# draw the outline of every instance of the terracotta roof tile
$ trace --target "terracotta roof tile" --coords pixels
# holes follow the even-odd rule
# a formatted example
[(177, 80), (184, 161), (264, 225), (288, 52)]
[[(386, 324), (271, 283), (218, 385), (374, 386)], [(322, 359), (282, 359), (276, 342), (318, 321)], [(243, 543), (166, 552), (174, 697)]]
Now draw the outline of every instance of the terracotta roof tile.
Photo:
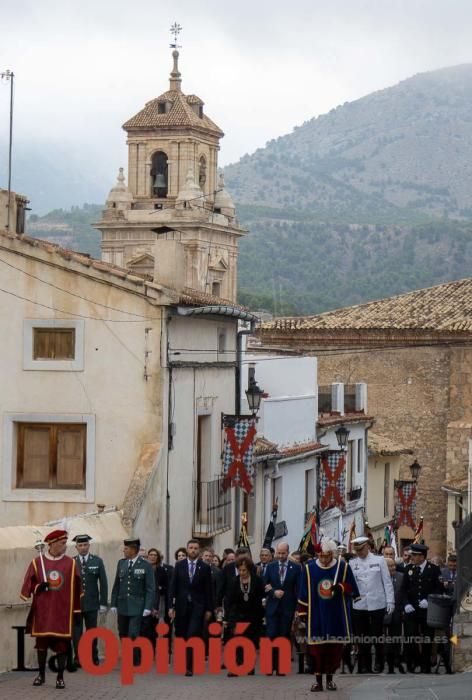
[(292, 446), (284, 447), (279, 449), (279, 454), (282, 458), (295, 456), (301, 454), (311, 452), (317, 450), (322, 450), (328, 446), (322, 444), (322, 443), (311, 441), (304, 443), (299, 443)]
[(255, 457), (258, 457), (270, 454), (278, 453), (278, 448), (277, 444), (272, 442), (268, 440), (262, 436), (256, 438), (254, 445), (253, 453)]
[(210, 305), (229, 306), (242, 311), (248, 311), (248, 308), (237, 304), (232, 301), (193, 289), (186, 287), (180, 295), (179, 303), (183, 305), (201, 305), (199, 306)]
[(351, 413), (347, 413), (343, 415), (335, 414), (319, 414), (317, 422), (320, 427), (328, 427), (340, 424), (346, 423), (369, 422), (374, 420), (373, 416), (368, 416), (361, 412), (355, 412)]
[(375, 434), (369, 431), (368, 438), (368, 452), (373, 455), (396, 456), (404, 454), (413, 454), (413, 450), (410, 448), (399, 444), (382, 435)]
[[(171, 90), (146, 103), (145, 107), (123, 124), (123, 129), (127, 130), (172, 127), (191, 127), (201, 129), (212, 132), (219, 137), (223, 137), (223, 132), (209, 117), (204, 114), (201, 118), (195, 113), (190, 105), (195, 104), (203, 105), (203, 101), (195, 95), (186, 96), (180, 92)], [(170, 109), (165, 115), (158, 112), (158, 105), (165, 101), (173, 103)]]
[(258, 333), (261, 337), (279, 332), (289, 334), (320, 330), (413, 330), (444, 331), (456, 333), (472, 333), (472, 277), (447, 283), (359, 305), (339, 309), (308, 317), (277, 318), (261, 324)]

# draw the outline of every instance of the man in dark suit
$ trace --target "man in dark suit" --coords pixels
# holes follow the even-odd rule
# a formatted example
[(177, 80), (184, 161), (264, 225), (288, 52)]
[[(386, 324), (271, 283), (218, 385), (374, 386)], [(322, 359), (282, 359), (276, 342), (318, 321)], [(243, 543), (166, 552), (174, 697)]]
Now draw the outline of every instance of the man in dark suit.
[[(297, 563), (289, 560), (289, 545), (285, 541), (277, 544), (275, 561), (268, 564), (264, 577), (266, 597), (266, 634), (271, 640), (281, 636), (290, 639), (292, 625), (298, 599), (298, 582), (301, 569)], [(277, 675), (280, 675), (278, 669), (278, 655), (274, 653), (274, 662), (273, 666), (276, 670)]]
[[(200, 547), (198, 540), (190, 539), (187, 544), (187, 558), (181, 560), (176, 563), (170, 589), (170, 602), (169, 617), (174, 620), (175, 636), (187, 639), (194, 637), (204, 638), (204, 621), (210, 619), (214, 609), (213, 587), (210, 566), (199, 559)], [(193, 675), (192, 668), (192, 650), (187, 648), (187, 676)]]
[[(103, 561), (100, 557), (90, 553), (90, 542), (92, 538), (87, 534), (74, 536), (73, 540), (76, 544), (77, 554), (74, 558), (81, 575), (83, 594), (81, 598), (81, 614), (74, 616), (73, 645), (74, 647), (75, 665), (80, 668), (78, 657), (78, 645), (85, 625), (86, 630), (97, 627), (98, 612), (103, 613), (107, 611), (108, 595), (108, 586), (107, 577)], [(97, 639), (93, 642), (92, 655), (94, 665), (99, 664)]]
[(263, 578), (264, 577), (267, 566), (273, 561), (273, 557), (270, 549), (263, 547), (260, 551), (260, 561), (256, 565), (257, 570), (257, 574)]
[(423, 544), (414, 544), (410, 546), (413, 563), (407, 566), (404, 573), (403, 587), (406, 603), (404, 607), (405, 617), (405, 634), (407, 638), (414, 636), (422, 636), (421, 654), (416, 643), (408, 642), (408, 650), (406, 654), (408, 661), (408, 670), (412, 672), (420, 662), (422, 672), (431, 673), (431, 665), (432, 639), (435, 631), (427, 626), (428, 595), (442, 593), (443, 589), (441, 584), (439, 567), (426, 560), (428, 547)]
[[(139, 555), (140, 539), (125, 539), (123, 551), (124, 558), (119, 560), (111, 596), (111, 611), (118, 614), (118, 631), (120, 638), (126, 637), (135, 639), (140, 635), (143, 617), (151, 615), (155, 600), (155, 578), (151, 564)], [(138, 650), (135, 648), (134, 660), (135, 664), (139, 659)]]

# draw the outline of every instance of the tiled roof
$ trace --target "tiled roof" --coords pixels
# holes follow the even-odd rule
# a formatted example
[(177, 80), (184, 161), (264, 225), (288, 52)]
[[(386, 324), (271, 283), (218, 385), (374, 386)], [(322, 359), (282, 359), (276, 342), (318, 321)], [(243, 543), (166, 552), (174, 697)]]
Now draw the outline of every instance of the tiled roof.
[(309, 317), (276, 318), (261, 325), (258, 334), (262, 336), (279, 332), (290, 334), (307, 331), (320, 330), (415, 330), (444, 331), (456, 333), (472, 333), (472, 277), (447, 283), (359, 305), (343, 308)]
[[(153, 277), (149, 274), (132, 271), (101, 260), (94, 259), (87, 255), (79, 252), (69, 250), (51, 242), (23, 235), (19, 236), (0, 230), (0, 243), (9, 241), (14, 244), (18, 244), (41, 250), (56, 256), (63, 264), (69, 262), (77, 263), (88, 270), (95, 270), (101, 273), (105, 273), (113, 277), (130, 282), (137, 287), (142, 287), (142, 293), (146, 294), (146, 287), (152, 287), (160, 291), (178, 294), (175, 290), (164, 287), (157, 282), (153, 282)], [(178, 298), (178, 303), (182, 305), (204, 306), (211, 305), (233, 307), (242, 311), (246, 311), (245, 307), (235, 304), (231, 301), (186, 287)], [(10, 251), (14, 252), (14, 248), (10, 247)]]
[(368, 437), (368, 447), (369, 453), (373, 455), (396, 456), (404, 454), (412, 454), (413, 450), (397, 443), (384, 436), (369, 432)]
[(272, 442), (268, 440), (262, 436), (256, 438), (254, 445), (253, 453), (255, 457), (258, 457), (270, 454), (273, 454), (278, 452), (277, 444)]
[(320, 427), (328, 427), (346, 423), (370, 422), (375, 419), (371, 416), (367, 416), (362, 412), (355, 412), (351, 413), (347, 413), (343, 415), (337, 414), (319, 414), (317, 422)]
[(459, 493), (465, 493), (468, 489), (468, 479), (466, 475), (462, 476), (458, 476), (452, 477), (443, 483), (441, 489), (447, 491)]
[(183, 305), (194, 305), (205, 306), (210, 305), (225, 306), (229, 306), (242, 311), (248, 311), (247, 307), (242, 306), (237, 304), (232, 301), (225, 299), (206, 293), (186, 287), (180, 295), (179, 303)]
[[(204, 105), (201, 99), (194, 95), (186, 96), (177, 90), (171, 90), (146, 103), (144, 108), (123, 124), (123, 129), (127, 130), (172, 127), (192, 127), (211, 132), (220, 138), (224, 135), (222, 131), (205, 113), (201, 118), (195, 113), (190, 105), (195, 104)], [(168, 112), (164, 114), (158, 113), (158, 104), (171, 101), (172, 105)]]
[(311, 442), (300, 443), (290, 446), (281, 448), (277, 451), (282, 458), (290, 457), (310, 452), (324, 449), (326, 446), (318, 442), (310, 441)]

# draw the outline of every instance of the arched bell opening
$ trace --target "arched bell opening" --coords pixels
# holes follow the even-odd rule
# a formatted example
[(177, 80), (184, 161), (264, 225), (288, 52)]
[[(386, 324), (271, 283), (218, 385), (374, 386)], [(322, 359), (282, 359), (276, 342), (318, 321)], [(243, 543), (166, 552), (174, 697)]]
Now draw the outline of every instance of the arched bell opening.
[(151, 164), (152, 189), (154, 197), (163, 198), (167, 197), (168, 191), (168, 161), (167, 154), (162, 151), (158, 151), (153, 154)]
[(199, 178), (199, 185), (202, 190), (203, 190), (206, 182), (207, 176), (207, 165), (205, 156), (202, 155), (199, 160), (199, 170), (198, 174)]

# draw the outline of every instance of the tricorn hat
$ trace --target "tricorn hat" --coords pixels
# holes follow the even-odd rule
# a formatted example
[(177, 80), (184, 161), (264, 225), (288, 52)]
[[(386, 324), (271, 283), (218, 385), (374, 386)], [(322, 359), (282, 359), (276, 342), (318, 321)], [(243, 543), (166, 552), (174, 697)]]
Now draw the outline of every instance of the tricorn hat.
[(124, 545), (127, 546), (135, 547), (138, 549), (139, 549), (141, 545), (140, 540), (139, 538), (135, 539), (124, 539)]
[(92, 540), (92, 537), (86, 534), (80, 534), (82, 535), (77, 535), (71, 540), (77, 544), (82, 543), (86, 543)]

